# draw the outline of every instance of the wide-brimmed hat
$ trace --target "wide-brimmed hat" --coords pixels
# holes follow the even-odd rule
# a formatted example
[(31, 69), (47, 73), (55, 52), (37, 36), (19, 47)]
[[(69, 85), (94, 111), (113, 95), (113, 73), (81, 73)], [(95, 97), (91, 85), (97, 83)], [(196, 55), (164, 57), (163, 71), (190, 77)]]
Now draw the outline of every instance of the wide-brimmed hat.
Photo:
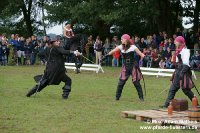
[(60, 40), (58, 38), (54, 38), (50, 40), (51, 45), (54, 41), (55, 42)]

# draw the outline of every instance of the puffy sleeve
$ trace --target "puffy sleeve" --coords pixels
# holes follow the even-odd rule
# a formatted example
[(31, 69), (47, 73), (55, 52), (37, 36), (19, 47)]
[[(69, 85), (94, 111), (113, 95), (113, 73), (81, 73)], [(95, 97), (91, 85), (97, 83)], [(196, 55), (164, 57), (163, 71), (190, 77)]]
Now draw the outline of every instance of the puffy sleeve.
[(118, 45), (120, 46), (116, 46), (120, 49), (121, 52), (122, 50), (122, 45)]
[(188, 49), (183, 49), (180, 54), (181, 54), (181, 58), (184, 65), (190, 66), (189, 63), (190, 54), (190, 50)]

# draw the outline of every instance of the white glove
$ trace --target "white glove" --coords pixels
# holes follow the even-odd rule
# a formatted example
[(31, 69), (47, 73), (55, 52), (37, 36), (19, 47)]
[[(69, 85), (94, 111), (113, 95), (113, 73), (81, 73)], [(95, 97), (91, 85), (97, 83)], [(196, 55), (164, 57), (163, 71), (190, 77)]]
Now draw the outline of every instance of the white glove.
[(77, 55), (77, 51), (78, 50), (74, 51), (74, 55)]
[(74, 50), (74, 54), (77, 56), (81, 54), (80, 51), (79, 53), (77, 49), (75, 52)]

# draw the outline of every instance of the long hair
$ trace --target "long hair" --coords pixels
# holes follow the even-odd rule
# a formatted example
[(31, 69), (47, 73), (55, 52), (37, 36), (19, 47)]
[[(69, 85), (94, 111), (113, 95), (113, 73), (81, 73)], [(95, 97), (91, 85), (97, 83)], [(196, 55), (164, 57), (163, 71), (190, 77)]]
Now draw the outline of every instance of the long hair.
[(124, 45), (123, 43), (122, 46), (122, 47), (125, 51), (129, 49), (131, 44), (132, 43), (128, 40), (126, 40)]

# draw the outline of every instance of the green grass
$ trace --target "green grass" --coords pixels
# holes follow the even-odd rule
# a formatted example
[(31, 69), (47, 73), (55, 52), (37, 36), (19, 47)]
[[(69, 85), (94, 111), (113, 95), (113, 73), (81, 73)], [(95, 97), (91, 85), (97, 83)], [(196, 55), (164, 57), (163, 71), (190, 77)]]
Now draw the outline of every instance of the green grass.
[[(170, 83), (169, 78), (165, 78), (163, 77), (157, 78), (153, 76), (145, 76), (147, 95), (144, 103), (139, 102), (136, 90), (130, 80), (128, 80), (124, 88), (121, 99), (118, 102), (114, 101), (116, 88), (118, 80), (118, 76), (120, 68), (104, 67), (103, 66), (105, 73), (96, 74), (95, 72), (88, 72), (84, 71), (78, 75), (71, 71), (67, 73), (72, 79), (72, 91), (68, 100), (64, 100), (61, 98), (63, 83), (57, 86), (49, 86), (35, 96), (28, 98), (24, 96), (35, 83), (32, 76), (43, 73), (44, 66), (10, 66), (2, 67), (1, 65), (0, 70), (0, 133), (117, 133), (158, 132), (171, 133), (195, 132), (195, 130), (141, 130), (139, 126), (154, 126), (154, 125), (130, 119), (123, 118), (119, 115), (121, 111), (132, 110), (140, 110), (158, 108), (158, 106), (163, 104), (166, 98), (168, 92), (167, 90), (160, 94), (161, 91), (169, 87)], [(179, 97), (187, 98), (180, 89), (175, 98), (181, 98)], [(194, 81), (199, 89), (200, 73), (196, 72), (198, 79)], [(197, 95), (195, 89), (192, 91)], [(190, 101), (188, 105), (192, 105)], [(143, 86), (143, 81), (141, 83)]]

